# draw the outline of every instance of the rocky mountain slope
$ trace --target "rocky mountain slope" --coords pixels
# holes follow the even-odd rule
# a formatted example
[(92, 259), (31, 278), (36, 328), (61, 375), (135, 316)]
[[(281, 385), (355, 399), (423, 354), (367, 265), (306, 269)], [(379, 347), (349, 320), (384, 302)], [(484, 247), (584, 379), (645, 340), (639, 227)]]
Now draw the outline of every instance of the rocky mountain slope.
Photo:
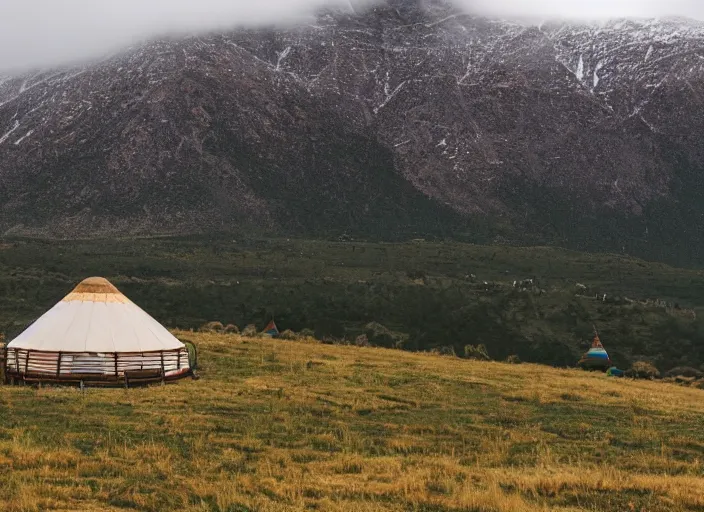
[(0, 225), (5, 232), (68, 236), (106, 234), (232, 230), (250, 226), (282, 232), (363, 232), (384, 235), (407, 232), (502, 235), (523, 242), (556, 242), (576, 247), (617, 249), (685, 262), (704, 262), (704, 185), (699, 175), (704, 167), (704, 146), (698, 140), (704, 126), (704, 24), (682, 19), (623, 21), (582, 25), (546, 22), (538, 26), (470, 16), (443, 0), (388, 0), (372, 10), (323, 11), (312, 24), (282, 30), (248, 30), (145, 45), (94, 65), (6, 79), (0, 86)]

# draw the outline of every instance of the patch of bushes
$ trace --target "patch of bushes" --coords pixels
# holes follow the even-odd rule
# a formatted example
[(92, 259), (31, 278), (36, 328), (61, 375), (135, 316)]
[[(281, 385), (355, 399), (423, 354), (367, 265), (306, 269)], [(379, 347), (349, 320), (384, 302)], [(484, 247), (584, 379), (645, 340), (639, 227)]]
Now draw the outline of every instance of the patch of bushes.
[(412, 280), (419, 280), (424, 279), (426, 278), (426, 274), (424, 271), (420, 270), (410, 270), (406, 272), (407, 277)]
[(315, 331), (309, 328), (304, 328), (299, 333), (301, 337), (306, 338), (315, 338)]
[(219, 333), (223, 332), (225, 328), (221, 322), (217, 321), (212, 321), (202, 325), (199, 330), (200, 332), (213, 333)]
[(389, 348), (402, 348), (404, 344), (408, 339), (408, 335), (390, 330), (381, 324), (376, 322), (370, 322), (365, 327), (365, 334), (369, 343), (374, 346), (377, 346)]
[(223, 332), (226, 334), (239, 334), (240, 330), (238, 326), (233, 324), (229, 324), (224, 328)]
[(259, 334), (258, 333), (256, 326), (253, 324), (248, 324), (242, 331), (242, 336), (247, 337), (255, 337)]
[(359, 347), (367, 347), (371, 346), (371, 345), (366, 334), (362, 334), (362, 335), (357, 336), (355, 340), (355, 345)]
[(630, 369), (626, 372), (626, 376), (638, 379), (654, 379), (659, 377), (660, 373), (655, 366), (648, 362), (644, 361), (639, 361), (634, 363)]
[(441, 347), (436, 347), (431, 350), (431, 353), (444, 356), (456, 357), (456, 354), (453, 346), (439, 346)]
[(296, 341), (298, 340), (302, 337), (291, 329), (287, 329), (280, 333), (278, 337), (283, 340), (292, 341)]
[(465, 358), (469, 359), (478, 360), (482, 360), (486, 361), (490, 360), (485, 344), (480, 344), (475, 346), (470, 344), (464, 347), (464, 354)]
[(704, 372), (692, 367), (684, 366), (680, 366), (672, 369), (665, 373), (665, 377), (683, 377), (699, 379), (704, 377)]
[(513, 354), (515, 355), (509, 355), (506, 360), (506, 363), (511, 364), (521, 364), (522, 362), (519, 357), (520, 356)]

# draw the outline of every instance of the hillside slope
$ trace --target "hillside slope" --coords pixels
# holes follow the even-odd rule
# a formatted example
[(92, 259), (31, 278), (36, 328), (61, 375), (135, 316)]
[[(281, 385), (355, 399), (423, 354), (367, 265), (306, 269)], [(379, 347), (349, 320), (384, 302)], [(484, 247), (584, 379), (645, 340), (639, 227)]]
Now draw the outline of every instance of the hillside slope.
[(3, 490), (0, 511), (35, 511), (48, 509), (231, 511), (281, 511), (311, 509), (326, 511), (493, 511), (498, 512), (647, 510), (651, 512), (700, 511), (704, 505), (701, 460), (704, 447), (702, 391), (655, 383), (608, 379), (604, 376), (525, 365), (486, 364), (396, 351), (177, 333), (196, 342), (200, 348), (201, 380), (147, 389), (103, 390), (0, 388), (0, 486)]
[(255, 228), (284, 233), (358, 232), (389, 236), (402, 232), (441, 232), (478, 238), (477, 226), (520, 242), (549, 241), (587, 249), (607, 248), (688, 263), (704, 261), (702, 238), (704, 157), (698, 137), (704, 127), (701, 111), (704, 94), (704, 26), (685, 19), (619, 21), (590, 25), (545, 23), (535, 26), (466, 15), (444, 0), (387, 0), (373, 10), (322, 11), (313, 24), (278, 30), (249, 30), (147, 44), (95, 65), (0, 80), (0, 230), (47, 236), (176, 233)]
[(359, 231), (385, 233), (408, 226), (436, 230), (444, 209), (425, 198), (394, 171), (392, 153), (372, 137), (348, 127), (338, 112), (317, 100), (293, 80), (272, 80), (271, 70), (250, 55), (222, 41), (158, 42), (96, 66), (70, 72), (44, 73), (12, 80), (5, 84), (5, 102), (0, 90), (0, 126), (10, 128), (0, 139), (0, 205), (0, 224), (11, 232), (55, 237), (123, 233), (182, 233), (255, 229), (294, 232)]

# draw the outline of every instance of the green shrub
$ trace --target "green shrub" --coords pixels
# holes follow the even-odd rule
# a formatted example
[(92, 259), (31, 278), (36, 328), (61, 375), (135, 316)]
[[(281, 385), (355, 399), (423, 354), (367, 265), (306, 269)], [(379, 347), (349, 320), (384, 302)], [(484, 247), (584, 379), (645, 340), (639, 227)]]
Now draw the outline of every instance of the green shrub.
[(431, 353), (444, 356), (457, 357), (453, 346), (439, 346), (441, 347), (436, 347), (431, 350)]
[(485, 345), (480, 344), (478, 345), (466, 345), (464, 348), (465, 358), (469, 359), (480, 360), (490, 360), (487, 350)]
[(522, 362), (518, 356), (514, 354), (515, 355), (509, 355), (506, 360), (506, 363), (513, 364), (519, 364)]
[(256, 326), (253, 324), (248, 324), (242, 331), (242, 336), (249, 337), (256, 337), (258, 333)]
[(207, 332), (212, 333), (219, 332), (223, 332), (224, 328), (223, 323), (216, 321), (211, 321), (201, 326), (199, 330), (202, 332)]
[(309, 328), (305, 328), (300, 331), (300, 336), (304, 338), (315, 338), (315, 331)]
[(355, 340), (355, 345), (359, 347), (367, 347), (371, 346), (371, 345), (366, 334), (362, 334), (362, 335), (357, 336)]
[(289, 329), (288, 329), (286, 330), (285, 330), (279, 334), (279, 338), (284, 340), (293, 341), (299, 340), (301, 336)]
[(681, 366), (672, 369), (665, 373), (665, 377), (685, 377), (698, 379), (704, 377), (704, 372), (700, 371), (695, 368), (685, 366)]
[(238, 326), (233, 324), (229, 324), (224, 328), (223, 332), (226, 334), (239, 334), (240, 330)]
[(407, 277), (412, 280), (417, 280), (424, 279), (426, 278), (426, 274), (424, 271), (420, 270), (410, 270), (406, 272)]
[(655, 366), (648, 362), (644, 361), (640, 361), (634, 363), (631, 368), (627, 373), (628, 376), (639, 379), (653, 379), (659, 377), (660, 373)]
[(402, 348), (405, 343), (408, 339), (408, 335), (403, 333), (392, 331), (381, 324), (376, 322), (370, 322), (365, 327), (365, 334), (369, 343), (374, 346), (377, 346), (389, 348)]

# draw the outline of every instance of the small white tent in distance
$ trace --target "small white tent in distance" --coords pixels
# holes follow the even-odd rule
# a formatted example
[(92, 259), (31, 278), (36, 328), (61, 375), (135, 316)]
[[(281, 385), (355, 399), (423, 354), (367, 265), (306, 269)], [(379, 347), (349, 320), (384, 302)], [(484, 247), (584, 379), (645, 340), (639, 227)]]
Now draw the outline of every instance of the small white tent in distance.
[(92, 385), (115, 385), (176, 380), (192, 374), (187, 347), (163, 326), (131, 301), (106, 279), (94, 277), (83, 281), (68, 295), (6, 346), (5, 377), (11, 382), (62, 382)]

